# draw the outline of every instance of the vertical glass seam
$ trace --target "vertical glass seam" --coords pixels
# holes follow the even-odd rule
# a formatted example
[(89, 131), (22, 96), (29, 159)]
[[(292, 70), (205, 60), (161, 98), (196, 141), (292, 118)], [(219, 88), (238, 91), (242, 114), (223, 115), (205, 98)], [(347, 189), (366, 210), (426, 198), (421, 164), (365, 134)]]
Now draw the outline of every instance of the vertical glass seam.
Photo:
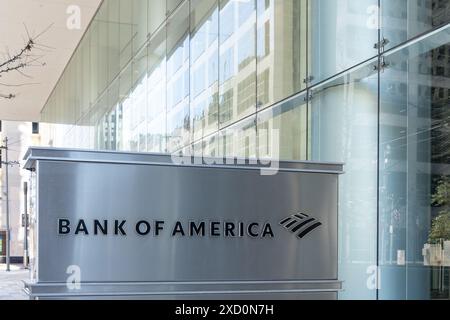
[[(377, 81), (378, 86), (377, 91), (377, 109), (377, 151), (377, 199), (376, 232), (376, 300), (379, 300), (380, 290), (379, 286), (381, 273), (380, 268), (380, 256), (379, 252), (380, 248), (380, 158), (381, 152), (380, 148), (381, 138), (381, 92), (380, 88), (381, 84), (381, 77), (380, 73), (381, 63), (380, 58), (381, 60), (381, 46), (378, 46), (378, 57), (377, 62), (378, 64)], [(378, 41), (380, 44), (381, 38), (381, 0), (378, 0)]]

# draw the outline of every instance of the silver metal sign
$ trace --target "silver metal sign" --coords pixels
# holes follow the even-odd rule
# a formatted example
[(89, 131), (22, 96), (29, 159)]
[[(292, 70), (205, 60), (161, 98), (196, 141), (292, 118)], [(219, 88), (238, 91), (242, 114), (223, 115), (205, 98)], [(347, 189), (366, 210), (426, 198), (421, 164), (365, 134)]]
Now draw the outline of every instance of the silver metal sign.
[(203, 165), (192, 159), (192, 163), (174, 164), (168, 155), (33, 148), (26, 155), (26, 167), (33, 171), (31, 185), (33, 209), (32, 216), (32, 279), (25, 287), (32, 298), (111, 297), (172, 298), (195, 299), (199, 298), (294, 299), (334, 299), (342, 284), (338, 281), (337, 258), (338, 175), (342, 172), (343, 164), (300, 162), (281, 163), (277, 174), (261, 175), (261, 165), (245, 163)]

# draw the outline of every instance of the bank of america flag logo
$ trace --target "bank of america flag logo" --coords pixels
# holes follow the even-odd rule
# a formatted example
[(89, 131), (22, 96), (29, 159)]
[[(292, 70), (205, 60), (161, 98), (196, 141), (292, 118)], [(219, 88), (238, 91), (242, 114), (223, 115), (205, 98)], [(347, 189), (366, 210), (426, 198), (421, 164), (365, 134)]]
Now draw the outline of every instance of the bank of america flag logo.
[(318, 222), (316, 219), (312, 218), (307, 215), (303, 213), (299, 213), (291, 216), (281, 221), (280, 225), (290, 232), (296, 235), (299, 239), (303, 238), (314, 230), (322, 225), (322, 223)]

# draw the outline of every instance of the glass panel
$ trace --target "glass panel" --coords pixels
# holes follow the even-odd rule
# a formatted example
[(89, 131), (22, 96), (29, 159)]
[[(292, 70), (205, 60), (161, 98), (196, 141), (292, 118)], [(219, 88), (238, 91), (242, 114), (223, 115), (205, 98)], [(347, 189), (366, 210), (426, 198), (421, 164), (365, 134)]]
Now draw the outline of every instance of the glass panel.
[(220, 43), (219, 58), (219, 119), (221, 127), (224, 127), (243, 118), (256, 111), (256, 41), (255, 37), (256, 31), (256, 4), (255, 0), (244, 1), (234, 0), (220, 0), (220, 12), (219, 39)]
[(122, 145), (122, 149), (126, 151), (137, 151), (137, 139), (138, 141), (137, 133), (135, 129), (135, 117), (136, 113), (133, 102), (130, 92), (132, 84), (132, 65), (129, 65), (121, 74), (119, 80), (119, 91), (121, 102), (121, 107), (123, 120), (122, 129), (122, 136), (121, 141)]
[(378, 72), (373, 70), (377, 63), (377, 59), (337, 78), (328, 81), (311, 91), (311, 156), (314, 161), (329, 161), (345, 163), (345, 173), (340, 177), (339, 198), (339, 279), (345, 282), (345, 290), (339, 294), (341, 299), (376, 299), (376, 287), (370, 283), (370, 275), (374, 269), (376, 276), (377, 256), (377, 176), (378, 110)]
[(256, 116), (250, 116), (250, 117), (231, 126), (224, 129), (219, 132), (218, 147), (218, 151), (217, 153), (219, 157), (225, 157), (236, 158), (234, 157), (249, 159), (256, 159), (257, 154), (256, 127)]
[(267, 158), (279, 160), (307, 160), (307, 110), (306, 95), (302, 95), (266, 110), (258, 114), (258, 144), (259, 158)]
[(119, 18), (120, 22), (119, 26), (119, 33), (120, 63), (120, 69), (122, 70), (132, 58), (132, 46), (133, 16), (132, 5), (130, 5), (130, 1), (125, 1), (119, 0), (120, 7)]
[(72, 75), (71, 73), (72, 69), (72, 65), (70, 63), (67, 67), (67, 73), (64, 77), (63, 84), (63, 93), (61, 98), (64, 103), (64, 107), (62, 111), (64, 122), (67, 124), (72, 124), (73, 122), (72, 111), (72, 98), (70, 95)]
[(167, 12), (168, 14), (175, 10), (178, 6), (183, 0), (167, 0)]
[[(61, 97), (62, 91), (62, 86), (64, 75), (65, 74), (63, 74), (55, 89), (55, 99), (53, 107), (53, 109), (51, 112), (51, 117), (55, 123), (63, 123), (62, 113), (63, 107), (59, 108), (55, 107), (58, 105), (62, 105)], [(55, 130), (56, 128), (58, 126), (55, 126)], [(56, 143), (56, 139), (55, 137), (55, 141)]]
[(316, 0), (309, 1), (310, 9), (309, 55), (310, 63), (310, 76), (313, 83), (326, 79), (336, 74), (354, 66), (377, 55), (377, 50), (374, 46), (378, 41), (378, 0)]
[(84, 115), (88, 113), (90, 108), (90, 45), (89, 34), (87, 33), (84, 37), (81, 42), (80, 48), (81, 52), (81, 60), (82, 74), (81, 78), (82, 84), (81, 82), (82, 87), (81, 100), (81, 114)]
[(108, 90), (108, 94), (107, 109), (108, 111), (105, 116), (108, 125), (107, 140), (107, 149), (112, 150), (117, 150), (117, 125), (118, 115), (116, 110), (119, 103), (119, 80), (115, 80), (110, 86)]
[(203, 139), (203, 144), (202, 142), (203, 148), (203, 157), (208, 157), (215, 158), (219, 156), (218, 144), (219, 142), (219, 137), (218, 133)]
[(124, 146), (123, 137), (123, 108), (122, 104), (118, 103), (115, 108), (116, 120), (116, 127), (115, 125), (116, 130), (116, 134), (115, 138), (116, 142), (116, 150), (123, 150), (123, 144)]
[(90, 102), (92, 106), (95, 103), (98, 97), (98, 62), (99, 58), (98, 35), (98, 22), (94, 19), (91, 24), (89, 35), (90, 43)]
[(118, 74), (120, 70), (120, 64), (119, 59), (120, 55), (119, 36), (119, 26), (120, 22), (119, 17), (119, 11), (120, 7), (119, 0), (109, 0), (105, 3), (108, 7), (108, 71), (108, 83), (110, 83)]
[(147, 101), (148, 96), (147, 91), (148, 86), (147, 85), (147, 49), (142, 51), (133, 59), (133, 87), (131, 95), (134, 113), (134, 129), (138, 138), (138, 152), (145, 152), (147, 149)]
[(450, 200), (448, 196), (450, 188), (450, 150), (449, 146), (450, 134), (448, 129), (450, 116), (450, 71), (448, 62), (450, 61), (450, 26), (444, 30), (420, 40), (409, 46), (400, 48), (385, 57), (386, 67), (381, 75), (380, 106), (381, 110), (380, 127), (380, 194), (379, 198), (380, 216), (380, 249), (381, 286), (380, 299), (450, 299), (450, 263), (448, 259), (450, 250)]
[[(201, 140), (197, 142), (196, 142), (191, 145), (192, 146), (190, 150), (191, 154), (192, 155), (196, 157), (202, 157), (203, 155), (203, 141)], [(184, 154), (186, 154), (185, 152)]]
[(93, 123), (95, 123), (95, 148), (99, 149), (104, 150), (108, 149), (109, 128), (105, 114), (107, 110), (108, 100), (108, 94), (104, 94), (98, 101), (94, 106), (92, 111)]
[(382, 35), (388, 42), (385, 47), (386, 50), (400, 44), (418, 35), (449, 22), (450, 22), (450, 1), (446, 0), (434, 1), (436, 0), (381, 0), (382, 18)]
[(149, 34), (153, 34), (157, 29), (164, 21), (166, 17), (166, 0), (147, 0), (148, 2), (148, 32)]
[(148, 103), (147, 120), (148, 127), (147, 132), (148, 135), (147, 140), (147, 150), (150, 152), (166, 152), (166, 28), (164, 27), (153, 36), (148, 47), (148, 69), (147, 73), (148, 77), (147, 84)]
[(72, 59), (72, 63), (69, 64), (68, 69), (68, 73), (66, 87), (66, 104), (67, 102), (66, 112), (68, 116), (68, 123), (74, 125), (77, 120), (76, 117), (76, 98), (77, 100), (76, 93), (76, 59)]
[(191, 110), (193, 137), (194, 141), (201, 139), (207, 135), (218, 130), (218, 24), (218, 1), (214, 0), (194, 0), (191, 4), (191, 67), (190, 71), (191, 77)]
[(74, 96), (75, 103), (74, 106), (75, 107), (74, 114), (75, 123), (81, 120), (82, 113), (81, 112), (82, 108), (83, 90), (82, 73), (83, 69), (82, 62), (82, 43), (80, 43), (80, 50), (75, 53), (72, 59), (74, 66), (74, 90), (72, 93)]
[(258, 76), (257, 81), (258, 107), (265, 107), (299, 92), (306, 87), (304, 80), (306, 76), (307, 38), (306, 26), (307, 16), (307, 0), (257, 0), (258, 21), (257, 22), (257, 51), (258, 61), (257, 66)]
[(147, 39), (147, 29), (148, 31), (147, 22), (147, 18), (148, 10), (147, 6), (148, 4), (148, 0), (132, 0), (133, 20), (133, 54), (136, 54), (139, 50), (143, 46)]
[(190, 142), (190, 133), (189, 76), (189, 66), (190, 62), (189, 57), (190, 46), (189, 27), (189, 2), (185, 2), (179, 10), (168, 20), (167, 33), (167, 116), (168, 152), (173, 152), (179, 150)]
[(109, 38), (108, 35), (108, 8), (106, 5), (102, 5), (99, 10), (96, 18), (98, 21), (98, 55), (98, 93), (99, 95), (106, 89), (108, 80), (108, 43)]

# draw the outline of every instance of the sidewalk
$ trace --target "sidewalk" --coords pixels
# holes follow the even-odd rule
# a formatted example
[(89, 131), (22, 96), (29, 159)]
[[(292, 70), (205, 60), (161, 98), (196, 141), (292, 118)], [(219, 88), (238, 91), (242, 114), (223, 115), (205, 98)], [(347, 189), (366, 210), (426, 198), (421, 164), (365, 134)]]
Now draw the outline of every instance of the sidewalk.
[(11, 272), (6, 272), (6, 264), (0, 264), (0, 300), (27, 300), (28, 298), (26, 294), (22, 291), (23, 287), (22, 280), (27, 280), (29, 272), (28, 270), (21, 269), (21, 266), (11, 265)]

